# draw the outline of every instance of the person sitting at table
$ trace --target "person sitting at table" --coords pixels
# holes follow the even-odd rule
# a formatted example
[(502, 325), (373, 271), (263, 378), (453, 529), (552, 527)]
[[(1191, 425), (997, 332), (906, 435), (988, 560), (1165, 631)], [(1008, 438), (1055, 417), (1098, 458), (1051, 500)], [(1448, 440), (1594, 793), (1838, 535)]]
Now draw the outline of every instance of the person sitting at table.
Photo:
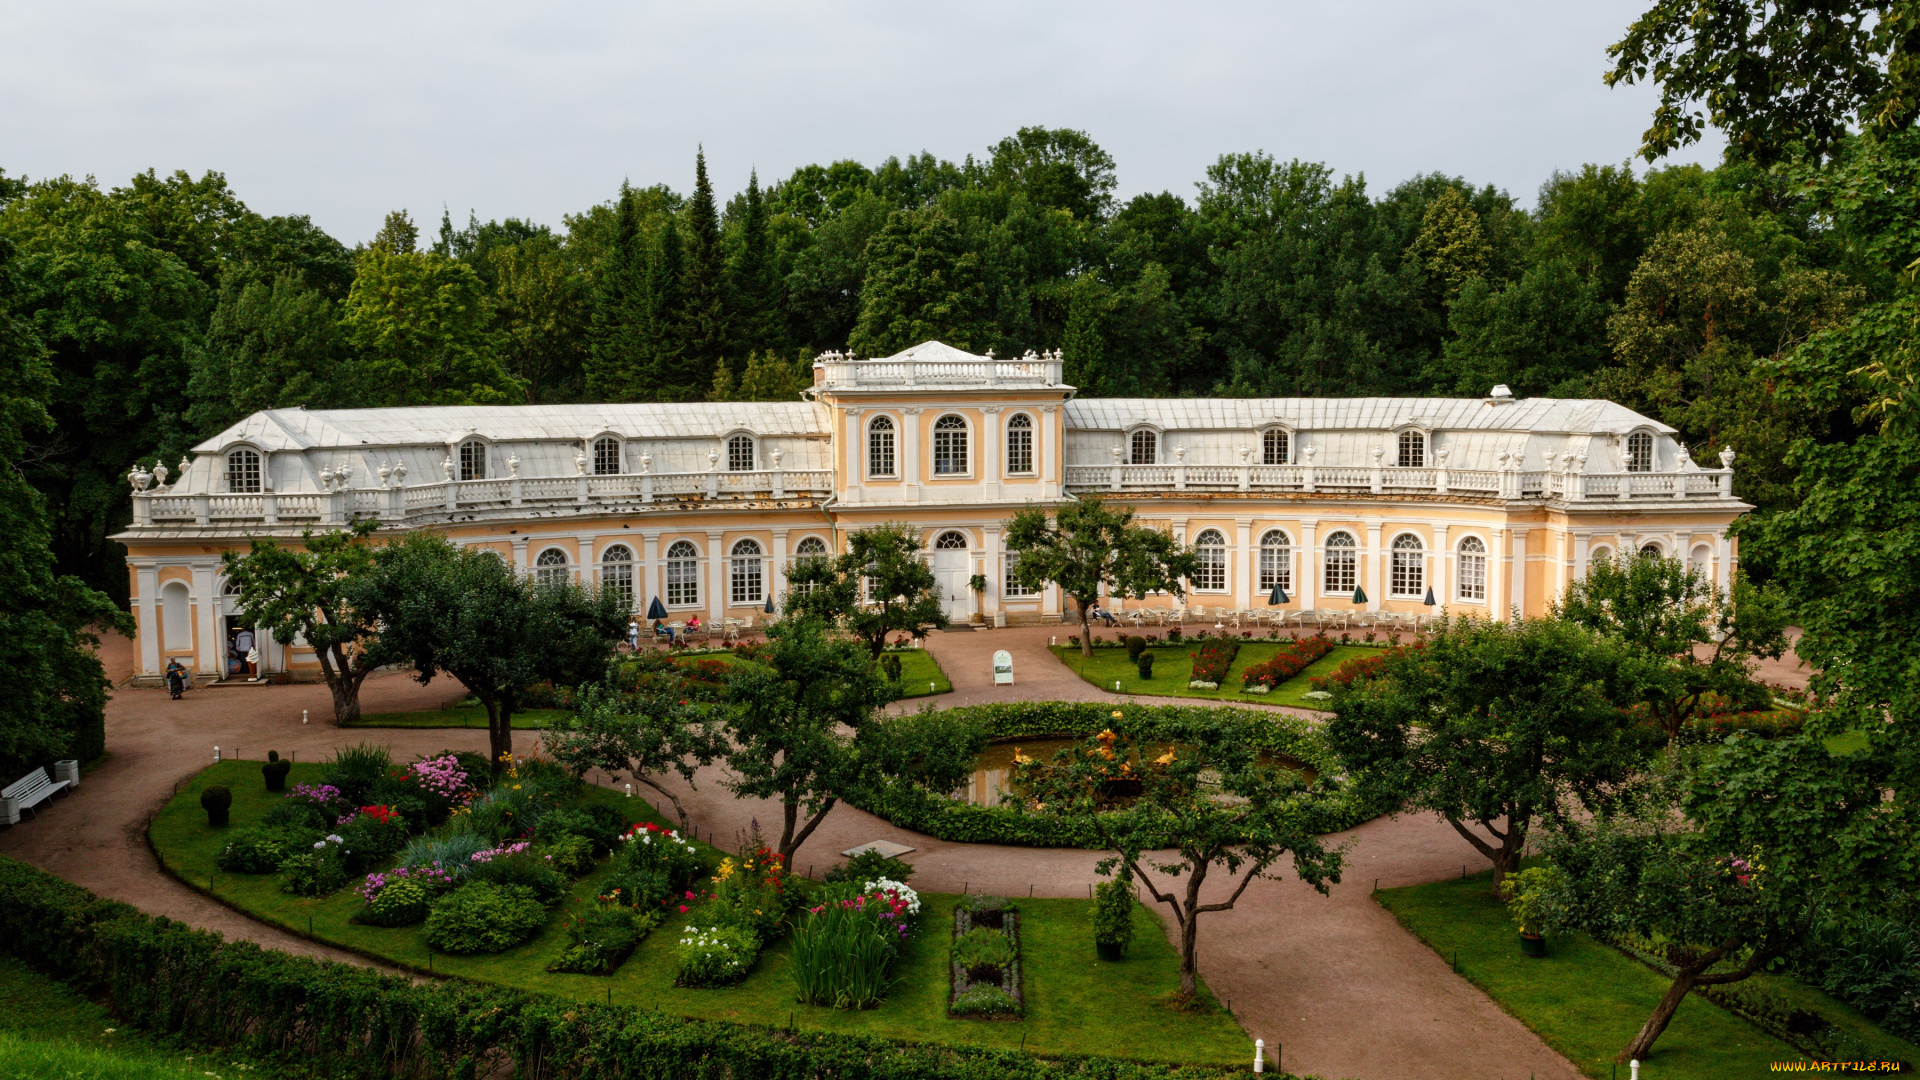
[(673, 628), (662, 620), (656, 618), (652, 625), (653, 632), (656, 637), (665, 637), (671, 644), (676, 643), (677, 639)]
[(689, 617), (686, 625), (686, 629), (689, 635), (699, 631), (702, 625), (699, 616), (695, 614)]
[(1104, 620), (1106, 626), (1110, 628), (1114, 626), (1115, 622), (1111, 612), (1096, 603), (1090, 610), (1089, 614), (1091, 619)]

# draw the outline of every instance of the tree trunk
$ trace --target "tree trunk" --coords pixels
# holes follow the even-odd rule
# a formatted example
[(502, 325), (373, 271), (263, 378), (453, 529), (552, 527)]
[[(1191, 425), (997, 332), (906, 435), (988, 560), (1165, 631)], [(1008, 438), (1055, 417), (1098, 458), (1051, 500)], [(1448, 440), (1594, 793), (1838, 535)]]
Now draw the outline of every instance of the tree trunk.
[(798, 815), (798, 800), (787, 802), (784, 807), (784, 821), (783, 834), (778, 851), (783, 862), (783, 872), (792, 873), (793, 864), (798, 848), (804, 844), (835, 805), (837, 798), (831, 797), (825, 800), (820, 810), (795, 831)]
[(360, 719), (361, 710), (357, 692), (359, 684), (357, 679), (329, 679), (329, 687), (332, 694), (336, 725), (343, 726), (355, 723)]
[(674, 808), (681, 825), (681, 834), (685, 836), (690, 835), (690, 827), (688, 813), (675, 794), (643, 773), (637, 772), (630, 773), (637, 782), (652, 788), (666, 798)]
[(493, 773), (497, 775), (511, 764), (512, 752), (511, 711), (507, 704), (490, 696), (481, 698), (488, 712), (489, 746), (489, 756)]
[(1699, 970), (1683, 968), (1639, 1032), (1630, 1043), (1615, 1059), (1619, 1063), (1647, 1059), (1657, 1039), (1664, 1031), (1677, 1009), (1694, 985)]
[(1195, 860), (1196, 865), (1189, 875), (1183, 907), (1185, 912), (1181, 927), (1181, 943), (1182, 953), (1180, 971), (1181, 986), (1180, 993), (1183, 999), (1191, 999), (1197, 992), (1197, 919), (1200, 889), (1209, 865), (1206, 861)]
[(1092, 654), (1090, 617), (1088, 604), (1081, 604), (1079, 609), (1080, 623), (1082, 629), (1081, 642), (1081, 647), (1083, 658), (1091, 658)]

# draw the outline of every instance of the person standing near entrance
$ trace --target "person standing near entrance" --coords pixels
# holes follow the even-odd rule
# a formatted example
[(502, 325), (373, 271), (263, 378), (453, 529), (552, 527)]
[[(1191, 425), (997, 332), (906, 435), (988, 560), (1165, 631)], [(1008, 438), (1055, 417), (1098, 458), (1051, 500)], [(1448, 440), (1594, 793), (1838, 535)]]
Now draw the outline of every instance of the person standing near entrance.
[(249, 681), (258, 677), (258, 655), (255, 645), (255, 635), (251, 629), (243, 627), (234, 635), (233, 650), (238, 656), (243, 657)]
[(165, 672), (165, 676), (172, 698), (176, 700), (180, 699), (185, 688), (187, 677), (187, 669), (180, 663), (179, 658), (170, 658)]

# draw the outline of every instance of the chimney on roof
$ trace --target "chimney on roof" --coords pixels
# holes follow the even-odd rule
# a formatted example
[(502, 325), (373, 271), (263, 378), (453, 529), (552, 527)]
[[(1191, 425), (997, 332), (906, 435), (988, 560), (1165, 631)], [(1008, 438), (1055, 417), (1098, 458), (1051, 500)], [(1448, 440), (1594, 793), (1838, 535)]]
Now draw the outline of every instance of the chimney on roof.
[(1514, 399), (1509, 387), (1504, 384), (1499, 384), (1494, 386), (1490, 392), (1487, 403), (1494, 406), (1507, 405), (1514, 403)]

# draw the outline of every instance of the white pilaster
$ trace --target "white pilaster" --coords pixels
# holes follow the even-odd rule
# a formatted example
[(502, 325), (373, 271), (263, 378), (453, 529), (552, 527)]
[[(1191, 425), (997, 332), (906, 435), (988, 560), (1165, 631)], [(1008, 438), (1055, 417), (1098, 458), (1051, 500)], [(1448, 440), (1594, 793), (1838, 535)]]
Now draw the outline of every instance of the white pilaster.
[(847, 443), (846, 462), (846, 481), (843, 488), (852, 502), (864, 501), (863, 482), (867, 470), (865, 437), (860, 409), (847, 409), (845, 415), (845, 426)]
[(1730, 538), (1724, 531), (1715, 537), (1715, 582), (1722, 591), (1730, 591), (1732, 552), (1732, 543)]
[(651, 605), (652, 599), (661, 598), (664, 605), (658, 546), (660, 534), (658, 530), (644, 530), (642, 534), (642, 553), (639, 609), (644, 614)]
[(723, 617), (727, 599), (725, 594), (727, 567), (727, 555), (723, 548), (724, 534), (720, 531), (710, 530), (706, 533), (709, 565), (708, 616), (716, 629)]
[(160, 658), (162, 629), (159, 614), (159, 590), (156, 567), (151, 565), (137, 567), (136, 574), (139, 595), (136, 599), (136, 633), (140, 648), (141, 674), (157, 676), (163, 672)]
[(783, 608), (786, 585), (785, 569), (786, 565), (789, 530), (782, 528), (774, 528), (772, 532), (773, 541), (770, 556), (770, 572), (764, 586), (768, 596), (774, 600), (776, 610)]
[(988, 582), (988, 588), (983, 599), (983, 614), (990, 615), (1000, 610), (1004, 584), (1005, 562), (1001, 546), (1001, 528), (997, 525), (987, 525), (982, 528), (985, 567), (984, 574)]
[(990, 502), (998, 500), (1005, 450), (1004, 441), (1000, 434), (1000, 406), (988, 406), (982, 408), (983, 417), (980, 456), (984, 498)]
[(1365, 560), (1368, 598), (1367, 611), (1378, 612), (1382, 601), (1385, 579), (1383, 567), (1385, 556), (1381, 546), (1381, 524), (1377, 521), (1366, 524), (1367, 550), (1362, 554)]
[(218, 597), (215, 591), (215, 568), (210, 565), (200, 565), (192, 568), (193, 596), (198, 632), (197, 668), (201, 673), (224, 674), (225, 643), (218, 631)]
[(903, 489), (907, 502), (918, 502), (921, 488), (920, 477), (921, 409), (917, 407), (902, 408), (901, 447)]
[(1299, 543), (1296, 547), (1302, 565), (1294, 580), (1297, 587), (1296, 594), (1301, 612), (1316, 608), (1320, 585), (1320, 552), (1317, 519), (1304, 519), (1300, 525)]
[(1056, 462), (1064, 460), (1064, 455), (1056, 453), (1054, 448), (1058, 443), (1054, 424), (1064, 422), (1059, 409), (1056, 405), (1044, 405), (1041, 410), (1042, 420), (1038, 426), (1035, 468), (1037, 477), (1041, 478), (1042, 498), (1059, 498), (1063, 492), (1064, 468)]
[(525, 573), (529, 570), (528, 551), (528, 538), (522, 537), (516, 537), (511, 540), (512, 554), (512, 565), (518, 572)]
[(594, 548), (594, 539), (592, 535), (579, 535), (577, 539), (579, 553), (578, 580), (582, 585), (594, 585), (597, 581), (597, 569)]
[[(1512, 587), (1510, 609), (1517, 609), (1521, 617), (1526, 616), (1526, 582), (1528, 543), (1529, 530), (1522, 528), (1512, 529), (1512, 554), (1511, 561)], [(1502, 613), (1512, 615), (1511, 610)]]
[(1430, 583), (1436, 602), (1436, 608), (1427, 610), (1432, 614), (1439, 614), (1438, 609), (1449, 604), (1451, 597), (1451, 582), (1454, 572), (1454, 549), (1449, 525), (1437, 523), (1433, 525), (1434, 544), (1436, 549), (1430, 562)]
[(1237, 564), (1229, 568), (1232, 575), (1234, 604), (1237, 609), (1245, 610), (1253, 607), (1252, 598), (1257, 570), (1257, 560), (1253, 550), (1252, 519), (1236, 519), (1239, 537)]

